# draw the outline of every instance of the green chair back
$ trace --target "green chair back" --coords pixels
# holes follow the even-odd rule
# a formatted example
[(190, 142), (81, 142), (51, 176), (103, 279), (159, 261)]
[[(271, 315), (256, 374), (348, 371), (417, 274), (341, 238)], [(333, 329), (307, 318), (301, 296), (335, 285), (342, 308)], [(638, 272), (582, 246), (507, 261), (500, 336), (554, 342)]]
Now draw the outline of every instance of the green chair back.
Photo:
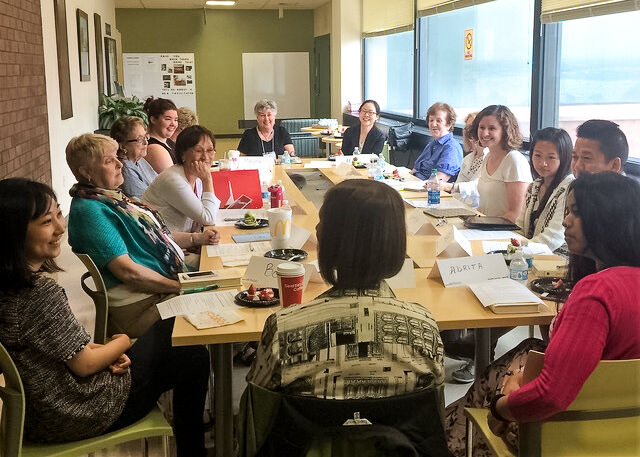
[(5, 387), (0, 386), (0, 397), (2, 400), (2, 412), (0, 418), (0, 454), (4, 457), (19, 457), (20, 455), (23, 433), (25, 402), (23, 387), (17, 368), (4, 346), (0, 343), (0, 367), (4, 376), (5, 382)]
[[(76, 253), (76, 255), (84, 264), (88, 271), (83, 274), (81, 278), (81, 286), (85, 293), (90, 296), (94, 303), (96, 314), (95, 319), (94, 342), (100, 344), (105, 344), (107, 337), (108, 303), (107, 291), (101, 273), (89, 255)], [(92, 278), (96, 289), (94, 290), (87, 285), (86, 280), (90, 277)]]
[[(25, 409), (25, 397), (23, 387), (18, 370), (4, 346), (0, 344), (0, 366), (5, 378), (5, 387), (0, 387), (0, 396), (3, 402), (0, 420), (0, 456), (5, 457), (78, 457), (133, 440), (159, 436), (164, 436), (164, 453), (166, 457), (168, 449), (166, 438), (173, 433), (171, 428), (158, 408), (154, 408), (146, 417), (135, 423), (122, 429), (96, 437), (78, 441), (56, 444), (35, 444), (23, 442), (24, 417)], [(148, 448), (144, 445), (145, 456)]]
[[(567, 409), (544, 422), (519, 424), (519, 455), (529, 457), (543, 456), (548, 457), (580, 456), (584, 457), (640, 456), (640, 358), (629, 360), (602, 360), (586, 381), (576, 398)], [(473, 431), (483, 435), (496, 456), (500, 457), (513, 455), (501, 439), (492, 434), (487, 425), (487, 409), (467, 408), (465, 412), (473, 426)], [(524, 376), (525, 382), (537, 376), (542, 367), (544, 354), (531, 350), (527, 358)], [(472, 441), (468, 435), (467, 446)]]

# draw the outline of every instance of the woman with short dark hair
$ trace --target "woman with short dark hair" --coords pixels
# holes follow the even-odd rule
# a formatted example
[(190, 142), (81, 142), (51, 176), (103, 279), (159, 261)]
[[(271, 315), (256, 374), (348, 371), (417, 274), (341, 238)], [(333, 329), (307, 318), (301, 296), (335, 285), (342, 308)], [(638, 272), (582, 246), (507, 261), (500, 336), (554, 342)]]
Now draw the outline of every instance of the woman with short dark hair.
[(215, 139), (212, 132), (206, 128), (200, 125), (188, 127), (177, 137), (175, 152), (176, 156), (176, 164), (162, 172), (147, 189), (142, 198), (146, 202), (155, 207), (165, 220), (169, 229), (184, 232), (198, 232), (206, 225), (214, 225), (216, 215), (220, 207), (220, 202), (213, 190), (213, 182), (211, 172), (211, 164), (215, 155)]
[(173, 347), (171, 341), (174, 318), (157, 322), (132, 345), (127, 334), (115, 334), (106, 345), (92, 343), (89, 335), (72, 313), (65, 292), (55, 281), (41, 273), (59, 271), (54, 261), (61, 251), (60, 244), (66, 228), (66, 223), (51, 187), (22, 178), (0, 179), (0, 236), (7, 244), (0, 263), (0, 341), (9, 353), (18, 370), (24, 387), (26, 407), (24, 421), (25, 438), (34, 442), (59, 442), (80, 440), (117, 430), (138, 421), (153, 409), (161, 393), (173, 389), (173, 415), (178, 457), (205, 457), (204, 430), (202, 418), (208, 381), (208, 353), (203, 346)]
[(267, 319), (258, 350), (247, 380), (269, 389), (330, 399), (376, 398), (392, 396), (436, 386), (444, 381), (443, 350), (437, 326), (429, 311), (420, 305), (398, 300), (385, 280), (397, 274), (404, 264), (406, 252), (406, 236), (404, 206), (399, 193), (383, 183), (360, 179), (344, 181), (328, 191), (319, 215), (321, 220), (317, 226), (318, 260), (321, 276), (333, 287), (312, 301), (279, 310)]
[(374, 100), (365, 100), (359, 108), (359, 119), (358, 123), (350, 127), (344, 132), (341, 150), (344, 155), (352, 155), (356, 146), (361, 154), (378, 154), (382, 151), (386, 137), (382, 131), (374, 125), (380, 116), (380, 105)]

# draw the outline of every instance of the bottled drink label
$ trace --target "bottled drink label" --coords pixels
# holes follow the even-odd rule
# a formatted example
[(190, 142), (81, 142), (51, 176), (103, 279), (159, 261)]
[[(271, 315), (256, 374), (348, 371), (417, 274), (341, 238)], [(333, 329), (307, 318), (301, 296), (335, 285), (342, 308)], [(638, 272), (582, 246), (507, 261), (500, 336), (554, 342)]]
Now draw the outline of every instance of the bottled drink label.
[(512, 269), (511, 271), (510, 269), (510, 278), (516, 281), (521, 282), (527, 282), (528, 280), (528, 270), (516, 270)]
[(434, 189), (436, 190), (429, 189), (427, 193), (428, 199), (428, 205), (432, 206), (439, 205), (440, 203), (440, 193), (439, 189)]

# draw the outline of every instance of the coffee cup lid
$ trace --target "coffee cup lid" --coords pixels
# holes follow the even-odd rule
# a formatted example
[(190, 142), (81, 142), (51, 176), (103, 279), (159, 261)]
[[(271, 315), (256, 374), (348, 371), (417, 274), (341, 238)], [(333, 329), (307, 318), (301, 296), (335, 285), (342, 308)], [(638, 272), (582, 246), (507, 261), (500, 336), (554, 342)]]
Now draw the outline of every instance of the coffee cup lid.
[(285, 262), (279, 264), (276, 269), (276, 274), (284, 276), (296, 276), (304, 273), (305, 271), (304, 266), (298, 263), (289, 262)]

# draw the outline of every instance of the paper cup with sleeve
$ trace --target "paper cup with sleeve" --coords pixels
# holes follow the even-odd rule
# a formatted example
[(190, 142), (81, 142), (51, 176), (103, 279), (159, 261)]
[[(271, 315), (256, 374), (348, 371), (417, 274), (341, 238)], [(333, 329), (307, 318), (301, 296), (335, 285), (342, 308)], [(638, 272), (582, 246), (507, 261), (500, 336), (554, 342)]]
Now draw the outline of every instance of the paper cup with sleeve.
[(285, 249), (289, 247), (289, 242), (291, 234), (292, 214), (291, 208), (281, 207), (277, 208), (272, 208), (267, 210), (271, 239), (271, 244), (274, 249)]
[(276, 272), (278, 279), (278, 286), (281, 304), (284, 308), (294, 304), (301, 304), (302, 302), (304, 279), (305, 271), (304, 266), (298, 263), (288, 262), (277, 265)]

